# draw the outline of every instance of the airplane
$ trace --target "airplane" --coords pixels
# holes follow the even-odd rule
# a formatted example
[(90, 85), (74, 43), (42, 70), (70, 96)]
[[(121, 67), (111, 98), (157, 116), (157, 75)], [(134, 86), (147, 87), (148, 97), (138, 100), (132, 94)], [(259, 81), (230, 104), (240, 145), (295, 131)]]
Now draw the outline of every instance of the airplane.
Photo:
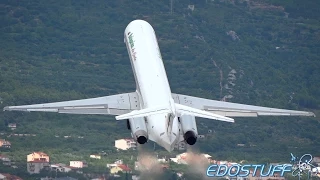
[(189, 145), (193, 145), (197, 142), (198, 132), (195, 117), (198, 117), (229, 122), (234, 122), (233, 117), (281, 116), (316, 116), (311, 112), (299, 111), (256, 106), (226, 102), (201, 98), (180, 94), (172, 93), (170, 88), (156, 36), (154, 29), (149, 23), (143, 20), (134, 20), (128, 24), (124, 32), (124, 42), (127, 48), (136, 84), (136, 92), (126, 93), (94, 98), (68, 101), (50, 103), (16, 106), (10, 106), (4, 107), (4, 111), (29, 111), (52, 112), (74, 114), (87, 114), (116, 115), (115, 120), (126, 120), (127, 127), (131, 132), (133, 139), (140, 144), (143, 144), (150, 140), (165, 148), (169, 152), (173, 151), (175, 144), (184, 141)]

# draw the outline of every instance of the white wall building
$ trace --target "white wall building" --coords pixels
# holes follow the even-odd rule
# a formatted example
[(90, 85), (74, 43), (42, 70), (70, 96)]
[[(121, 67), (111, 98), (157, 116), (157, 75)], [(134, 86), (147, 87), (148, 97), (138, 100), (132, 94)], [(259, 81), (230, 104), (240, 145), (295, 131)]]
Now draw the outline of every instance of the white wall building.
[(70, 161), (70, 165), (71, 167), (80, 168), (88, 167), (87, 163), (83, 161)]
[(27, 162), (27, 170), (29, 173), (30, 174), (39, 174), (42, 169), (45, 168), (49, 168), (49, 162), (41, 161), (29, 161), (31, 162)]
[(97, 159), (101, 159), (101, 156), (99, 155), (93, 154), (89, 156), (91, 157), (89, 158)]
[(131, 148), (135, 149), (137, 147), (137, 143), (132, 139), (120, 139), (115, 141), (115, 146), (117, 149), (126, 150), (130, 149)]
[(185, 150), (186, 148), (186, 143), (183, 141), (176, 143), (174, 147), (174, 149), (179, 150)]
[(187, 152), (180, 154), (176, 155), (176, 157), (174, 158), (170, 158), (170, 160), (178, 164), (188, 164), (188, 162), (192, 161), (196, 161), (203, 160), (201, 161), (206, 162), (210, 163), (211, 161), (211, 156), (207, 154), (198, 154), (188, 153)]

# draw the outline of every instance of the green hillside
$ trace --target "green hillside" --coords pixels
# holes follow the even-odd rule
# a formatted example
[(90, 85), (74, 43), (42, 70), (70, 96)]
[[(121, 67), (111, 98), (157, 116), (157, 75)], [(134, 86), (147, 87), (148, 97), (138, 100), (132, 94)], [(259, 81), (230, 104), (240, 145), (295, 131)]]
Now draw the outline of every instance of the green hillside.
[[(319, 2), (312, 0), (303, 4), (297, 0), (273, 1), (245, 0), (222, 0), (218, 1), (194, 0), (176, 1), (171, 15), (169, 1), (131, 1), (127, 0), (107, 1), (68, 0), (64, 1), (46, 0), (18, 1), (4, 0), (0, 2), (0, 108), (6, 106), (61, 101), (102, 96), (134, 91), (135, 83), (126, 48), (123, 42), (123, 32), (128, 23), (135, 19), (145, 19), (155, 28), (171, 88), (173, 92), (213, 99), (280, 108), (314, 111), (319, 116), (320, 102), (320, 42)], [(0, 112), (0, 132), (6, 133), (0, 136), (12, 142), (12, 149), (5, 153), (19, 161), (24, 162), (27, 154), (35, 150), (44, 151), (51, 155), (53, 162), (67, 161), (75, 157), (79, 158), (102, 151), (114, 152), (113, 145), (116, 138), (131, 137), (124, 121), (116, 122), (112, 116), (68, 115), (44, 113)], [(319, 132), (320, 126), (319, 118), (285, 117), (261, 117), (257, 118), (236, 118), (236, 123), (232, 124), (201, 119), (197, 121), (200, 134), (204, 134), (207, 138), (196, 145), (197, 150), (211, 154), (214, 159), (245, 160), (260, 162), (270, 162), (289, 161), (291, 151), (296, 154), (310, 153), (319, 156), (320, 140)], [(8, 136), (12, 133), (37, 134), (33, 137), (24, 137)], [(7, 128), (8, 123), (17, 123), (18, 128), (12, 131)], [(167, 154), (162, 148), (156, 147), (160, 153)], [(194, 5), (193, 11), (187, 5)], [(236, 144), (246, 144), (242, 148)], [(73, 138), (62, 138), (69, 135)], [(107, 160), (113, 161), (114, 157)]]

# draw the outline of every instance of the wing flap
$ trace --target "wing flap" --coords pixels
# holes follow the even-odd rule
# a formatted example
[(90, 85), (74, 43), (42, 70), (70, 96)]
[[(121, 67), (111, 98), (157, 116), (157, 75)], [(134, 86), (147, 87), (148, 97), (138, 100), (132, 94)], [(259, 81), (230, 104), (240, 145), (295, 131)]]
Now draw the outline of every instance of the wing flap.
[(236, 112), (228, 111), (230, 112), (224, 111), (218, 111), (206, 110), (206, 111), (216, 114), (223, 116), (232, 117), (256, 117), (259, 115), (255, 112)]
[(175, 102), (180, 104), (199, 109), (203, 110), (224, 116), (231, 117), (246, 117), (269, 116), (315, 116), (315, 114), (311, 112), (282, 109), (273, 108), (257, 106), (242, 104), (226, 102), (213, 100), (178, 94), (171, 94)]
[(127, 93), (101, 97), (69, 101), (58, 102), (50, 103), (39, 104), (16, 106), (8, 106), (3, 109), (6, 111), (24, 111), (53, 112), (73, 114), (102, 114), (119, 115), (123, 114), (128, 113), (134, 110), (140, 109), (138, 96), (136, 92)]

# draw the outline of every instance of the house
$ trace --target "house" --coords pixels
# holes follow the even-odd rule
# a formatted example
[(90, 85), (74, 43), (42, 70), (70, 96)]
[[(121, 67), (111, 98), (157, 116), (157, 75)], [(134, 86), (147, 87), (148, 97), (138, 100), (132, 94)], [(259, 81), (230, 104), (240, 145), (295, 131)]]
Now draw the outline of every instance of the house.
[(181, 164), (189, 164), (190, 162), (197, 163), (201, 163), (201, 164), (205, 163), (209, 164), (211, 161), (211, 156), (207, 154), (201, 154), (187, 153), (188, 152), (180, 154), (179, 154), (175, 157), (177, 158), (170, 158), (170, 160), (176, 163)]
[(16, 127), (16, 123), (9, 123), (8, 126), (8, 128), (12, 129), (10, 130), (15, 130), (17, 126)]
[(5, 140), (6, 139), (0, 139), (0, 148), (11, 148), (11, 143), (10, 142)]
[(314, 157), (312, 161), (312, 163), (314, 163), (318, 165), (320, 168), (320, 157)]
[(5, 161), (10, 161), (10, 160), (7, 156), (3, 155), (0, 154), (0, 160)]
[(23, 179), (17, 176), (6, 173), (2, 173), (1, 175), (0, 173), (0, 180), (23, 180)]
[(97, 159), (101, 159), (101, 156), (99, 155), (94, 154), (89, 156), (91, 157), (89, 158)]
[(115, 146), (117, 149), (126, 150), (131, 149), (129, 148), (135, 149), (137, 147), (137, 143), (132, 139), (120, 139), (115, 141)]
[(54, 164), (50, 165), (50, 167), (52, 171), (61, 172), (69, 172), (74, 168), (64, 165), (66, 164), (57, 163), (59, 164)]
[(70, 161), (70, 167), (81, 168), (88, 167), (88, 164), (84, 161)]
[(119, 159), (121, 160), (117, 160), (113, 163), (116, 164), (123, 164), (123, 160)]
[(41, 180), (78, 180), (78, 179), (71, 177), (62, 177), (56, 178), (48, 177), (44, 177), (46, 178), (41, 178)]
[(123, 162), (122, 160), (119, 160), (115, 161), (115, 162), (111, 164), (107, 164), (107, 168), (112, 168), (117, 166), (124, 163)]
[(311, 173), (312, 171), (312, 176), (316, 176), (320, 178), (320, 167), (314, 167), (316, 168), (312, 168)]
[(117, 174), (119, 171), (124, 172), (131, 173), (131, 169), (127, 166), (123, 164), (118, 164), (118, 165), (111, 168), (110, 170), (110, 174)]
[(7, 157), (3, 155), (0, 154), (0, 159), (4, 165), (11, 165), (11, 160)]
[(169, 163), (168, 159), (164, 158), (156, 159), (151, 156), (145, 156), (147, 157), (139, 158), (138, 157), (138, 161), (135, 161), (134, 168), (135, 170), (139, 171), (150, 170), (154, 168), (156, 168), (160, 170), (160, 168), (164, 169), (168, 169), (169, 167)]
[(163, 163), (168, 163), (168, 159), (164, 158), (158, 158), (158, 160), (157, 158), (158, 162)]
[(27, 170), (29, 173), (30, 174), (39, 174), (41, 170), (45, 168), (48, 169), (49, 169), (49, 162), (48, 162), (41, 160), (36, 160), (32, 161), (28, 161), (27, 164)]
[(237, 146), (242, 147), (246, 146), (244, 145), (246, 144), (237, 144)]
[(71, 177), (60, 177), (58, 178), (53, 179), (55, 180), (78, 180), (78, 179)]
[(46, 153), (40, 152), (34, 152), (28, 155), (27, 156), (27, 162), (37, 161), (48, 162), (49, 162), (49, 157)]
[(183, 172), (177, 172), (176, 174), (180, 179), (183, 175)]
[(140, 180), (140, 177), (136, 175), (133, 175), (132, 178), (132, 180)]
[(280, 177), (280, 174), (275, 173), (273, 176), (269, 176), (263, 177), (262, 178), (261, 173), (258, 169), (257, 171), (255, 175), (256, 176), (253, 176), (253, 172), (254, 171), (250, 170), (250, 175), (249, 173), (248, 177), (245, 178), (248, 180), (285, 180), (285, 177)]
[(174, 147), (174, 149), (179, 150), (185, 150), (186, 148), (186, 143), (183, 141), (176, 143)]

